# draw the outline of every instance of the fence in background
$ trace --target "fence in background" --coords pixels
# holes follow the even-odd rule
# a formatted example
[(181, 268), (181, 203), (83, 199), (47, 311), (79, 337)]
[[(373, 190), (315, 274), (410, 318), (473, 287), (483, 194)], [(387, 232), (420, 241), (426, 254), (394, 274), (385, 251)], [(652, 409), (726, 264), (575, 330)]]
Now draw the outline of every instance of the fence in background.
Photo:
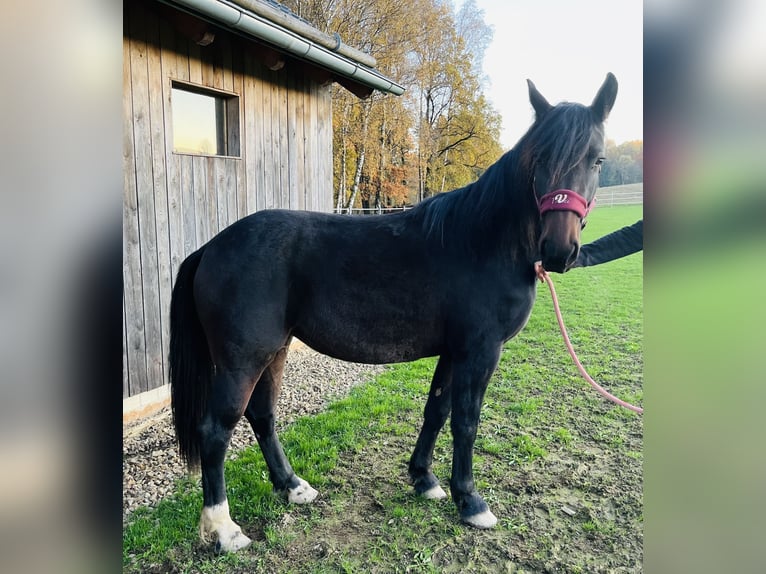
[(596, 195), (597, 207), (609, 207), (617, 205), (630, 205), (643, 203), (643, 182), (639, 183), (599, 188)]
[[(643, 203), (643, 182), (639, 183), (605, 187), (599, 188), (596, 195), (597, 206), (602, 207), (609, 207), (617, 205), (631, 205)], [(368, 208), (354, 208), (350, 210), (350, 214), (359, 215), (368, 215), (383, 214), (407, 210), (412, 206), (406, 206), (404, 207)], [(344, 208), (339, 210), (336, 208), (333, 212), (348, 214), (349, 211)]]

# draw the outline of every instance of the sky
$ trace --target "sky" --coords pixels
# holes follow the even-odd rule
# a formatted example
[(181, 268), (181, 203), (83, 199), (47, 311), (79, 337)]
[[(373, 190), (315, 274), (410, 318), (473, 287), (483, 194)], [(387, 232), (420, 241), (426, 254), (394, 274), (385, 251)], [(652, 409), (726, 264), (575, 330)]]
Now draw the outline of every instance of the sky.
[[(606, 125), (606, 137), (619, 144), (631, 140), (643, 140), (643, 1), (636, 0), (476, 0), (477, 7), (484, 12), (484, 21), (494, 28), (493, 39), (485, 54), (483, 68), (486, 75), (485, 93), (504, 120), (501, 141), (504, 148), (510, 149), (526, 131), (533, 121), (533, 113), (529, 101), (526, 79), (530, 79), (551, 104), (566, 101), (590, 104), (609, 71), (615, 75), (619, 84), (617, 100)], [(464, 0), (454, 0), (457, 11)]]

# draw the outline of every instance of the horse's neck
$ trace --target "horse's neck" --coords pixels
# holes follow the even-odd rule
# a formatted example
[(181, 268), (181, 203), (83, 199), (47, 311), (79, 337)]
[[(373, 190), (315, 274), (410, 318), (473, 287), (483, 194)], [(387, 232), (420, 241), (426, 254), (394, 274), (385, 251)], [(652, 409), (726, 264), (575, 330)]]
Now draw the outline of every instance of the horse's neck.
[(483, 195), (477, 201), (484, 215), (474, 232), (482, 235), (504, 252), (513, 252), (515, 256), (532, 257), (535, 246), (539, 217), (534, 200), (534, 192), (531, 184), (527, 178), (521, 177), (514, 170), (512, 162), (516, 159), (506, 155), (489, 169), (475, 185), (477, 189), (471, 191)]

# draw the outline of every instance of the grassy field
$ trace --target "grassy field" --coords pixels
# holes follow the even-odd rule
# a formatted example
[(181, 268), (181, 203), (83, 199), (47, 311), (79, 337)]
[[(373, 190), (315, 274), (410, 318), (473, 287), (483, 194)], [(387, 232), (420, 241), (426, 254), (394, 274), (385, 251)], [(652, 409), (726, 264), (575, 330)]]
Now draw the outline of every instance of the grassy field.
[[(225, 466), (232, 517), (254, 541), (251, 547), (235, 555), (218, 555), (198, 542), (196, 531), (202, 502), (198, 477), (180, 482), (176, 493), (154, 509), (139, 509), (123, 532), (123, 565), (126, 572), (595, 572), (642, 572), (642, 417), (603, 400), (580, 378), (563, 345), (546, 285), (539, 285), (536, 306), (525, 330), (507, 344), (486, 395), (474, 458), (476, 484), (500, 522), (492, 531), (478, 531), (460, 524), (452, 501), (426, 501), (416, 498), (407, 480), (406, 466), (416, 439), (435, 359), (393, 366), (375, 380), (361, 385), (322, 414), (297, 421), (280, 435), (296, 471), (321, 492), (314, 505), (291, 507), (272, 493), (258, 448), (247, 449)], [(642, 404), (642, 253), (604, 265), (553, 276), (572, 341), (589, 373), (612, 393), (635, 404)], [(642, 218), (641, 205), (595, 209), (583, 234), (586, 242)], [(434, 471), (447, 489), (452, 444), (448, 425), (436, 445)]]

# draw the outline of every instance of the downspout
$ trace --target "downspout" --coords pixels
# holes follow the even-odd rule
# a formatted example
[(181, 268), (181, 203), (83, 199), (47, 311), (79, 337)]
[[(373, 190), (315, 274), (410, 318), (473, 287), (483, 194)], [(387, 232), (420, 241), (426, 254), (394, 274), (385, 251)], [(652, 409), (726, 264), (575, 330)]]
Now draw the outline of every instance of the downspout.
[(269, 43), (296, 57), (306, 60), (379, 91), (396, 95), (404, 94), (404, 88), (378, 72), (348, 58), (333, 52), (313, 42), (308, 41), (297, 34), (239, 6), (220, 0), (161, 0), (166, 3), (191, 10), (213, 22), (223, 24), (233, 30)]

